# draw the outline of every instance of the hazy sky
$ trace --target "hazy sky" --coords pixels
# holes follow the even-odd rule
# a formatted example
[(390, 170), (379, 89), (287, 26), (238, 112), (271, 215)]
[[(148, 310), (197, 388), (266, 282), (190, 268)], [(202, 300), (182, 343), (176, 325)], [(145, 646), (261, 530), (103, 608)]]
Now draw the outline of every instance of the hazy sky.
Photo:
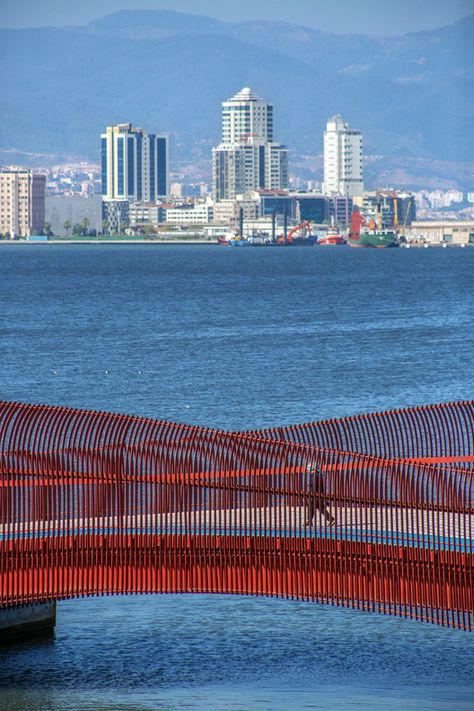
[(242, 21), (256, 19), (273, 19), (308, 25), (330, 32), (380, 34), (395, 34), (433, 28), (449, 24), (474, 12), (474, 0), (0, 0), (0, 27), (60, 26), (85, 23), (119, 9), (167, 9), (211, 16), (226, 21)]

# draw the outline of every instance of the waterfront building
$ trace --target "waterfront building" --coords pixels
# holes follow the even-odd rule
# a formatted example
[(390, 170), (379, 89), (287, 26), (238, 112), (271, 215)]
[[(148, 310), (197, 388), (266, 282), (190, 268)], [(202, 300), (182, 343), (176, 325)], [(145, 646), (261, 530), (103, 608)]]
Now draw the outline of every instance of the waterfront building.
[(102, 198), (102, 216), (103, 226), (102, 231), (106, 233), (122, 233), (129, 224), (129, 212), (130, 204), (128, 200), (109, 200)]
[(30, 170), (13, 168), (0, 171), (0, 235), (5, 235), (12, 239), (19, 237), (27, 237), (33, 234), (43, 232), (45, 220), (45, 196), (46, 176), (34, 173)]
[(246, 87), (222, 104), (222, 142), (214, 148), (212, 153), (213, 181), (213, 196), (216, 201), (231, 199), (250, 190), (288, 188), (288, 149), (283, 145), (273, 141), (273, 107)]
[(103, 218), (108, 224), (109, 229), (119, 229), (119, 225), (127, 224), (129, 218), (128, 209), (131, 202), (165, 200), (169, 192), (169, 147), (168, 136), (163, 134), (150, 134), (142, 128), (133, 127), (131, 123), (107, 126), (105, 133), (101, 134), (101, 168), (103, 211)]
[(128, 123), (108, 126), (101, 138), (102, 195), (105, 200), (152, 201), (166, 198), (169, 192), (169, 156), (168, 139), (167, 135), (149, 134), (143, 129), (134, 127)]
[(327, 196), (313, 192), (301, 192), (277, 191), (273, 193), (269, 191), (259, 191), (260, 203), (260, 215), (267, 215), (275, 212), (276, 216), (286, 214), (288, 219), (293, 220), (298, 224), (307, 221), (320, 225), (334, 221), (341, 229), (349, 226), (353, 203), (352, 198), (343, 196)]
[(286, 214), (288, 218), (293, 218), (295, 215), (295, 201), (294, 196), (289, 193), (289, 191), (277, 190), (263, 190), (258, 192), (260, 207), (260, 214), (263, 216), (270, 215), (274, 213), (277, 215), (282, 215)]
[(308, 221), (316, 225), (323, 225), (334, 221), (342, 229), (348, 228), (353, 207), (353, 198), (341, 196), (327, 196), (312, 192), (280, 190), (257, 190), (248, 192), (242, 195), (237, 195), (235, 199), (222, 200), (214, 204), (214, 222), (231, 224), (235, 223), (242, 208), (244, 221), (270, 217), (274, 214), (278, 218), (287, 219), (288, 223), (293, 225)]
[(327, 209), (328, 209), (327, 218), (328, 224), (333, 222), (341, 228), (347, 228), (350, 224), (351, 215), (353, 210), (353, 198), (346, 196), (334, 196), (328, 198)]
[(309, 193), (297, 193), (293, 195), (294, 205), (294, 212), (295, 218), (298, 223), (309, 221), (318, 224), (323, 224), (328, 220), (329, 212), (329, 206), (328, 208), (329, 199), (319, 194)]
[[(86, 218), (88, 222), (88, 229), (101, 233), (102, 227), (102, 216), (101, 195), (93, 195), (85, 197), (78, 195), (66, 196), (56, 195), (46, 196), (45, 205), (46, 221), (50, 223), (52, 232), (55, 236), (67, 234), (71, 234), (74, 224), (81, 224)], [(71, 226), (66, 229), (63, 225), (68, 222)]]
[(167, 204), (152, 202), (136, 202), (129, 205), (129, 223), (130, 227), (135, 228), (150, 226), (156, 228), (165, 222), (166, 216), (166, 210)]
[(432, 244), (474, 245), (474, 220), (426, 220), (424, 221), (414, 221), (411, 225), (407, 238), (409, 242)]
[(362, 137), (361, 132), (350, 128), (340, 115), (335, 115), (328, 120), (326, 129), (324, 133), (324, 174), (323, 193), (327, 195), (340, 195), (348, 197), (353, 197), (362, 194), (364, 190), (363, 183), (362, 158)]
[(213, 213), (213, 223), (219, 225), (223, 225), (228, 226), (234, 210), (235, 200), (228, 199), (215, 202)]
[(192, 204), (184, 204), (167, 207), (165, 211), (165, 219), (166, 223), (181, 225), (198, 224), (209, 224), (213, 218), (213, 202), (210, 198), (202, 202), (196, 202)]

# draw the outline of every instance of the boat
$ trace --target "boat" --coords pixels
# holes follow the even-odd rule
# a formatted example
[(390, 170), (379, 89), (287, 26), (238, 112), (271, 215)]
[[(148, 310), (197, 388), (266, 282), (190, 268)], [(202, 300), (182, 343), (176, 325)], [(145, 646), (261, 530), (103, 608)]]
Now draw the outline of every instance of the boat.
[(311, 234), (311, 224), (307, 221), (305, 221), (294, 227), (286, 234), (282, 234), (275, 240), (274, 244), (282, 246), (312, 246), (316, 244), (319, 236)]
[(228, 234), (221, 236), (217, 238), (219, 244), (222, 246), (240, 247), (249, 246), (252, 244), (248, 239), (242, 238), (234, 233), (228, 233)]
[(397, 233), (393, 230), (383, 229), (380, 216), (378, 221), (371, 219), (367, 222), (365, 218), (360, 212), (354, 211), (351, 216), (351, 226), (347, 242), (351, 247), (366, 248), (385, 248), (397, 246)]
[(326, 233), (318, 239), (317, 244), (320, 245), (342, 245), (346, 244), (346, 237), (340, 234), (337, 227), (334, 223), (334, 219), (332, 219), (331, 224)]

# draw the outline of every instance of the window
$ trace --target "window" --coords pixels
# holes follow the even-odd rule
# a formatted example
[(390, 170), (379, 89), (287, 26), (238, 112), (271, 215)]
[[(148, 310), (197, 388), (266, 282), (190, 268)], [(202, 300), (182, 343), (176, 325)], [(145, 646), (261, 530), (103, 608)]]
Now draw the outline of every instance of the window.
[(133, 196), (135, 192), (135, 154), (134, 156), (135, 148), (135, 142), (133, 137), (129, 136), (127, 140), (127, 171), (128, 177), (127, 188), (128, 196)]
[(117, 138), (117, 153), (118, 157), (117, 164), (117, 194), (123, 196), (124, 192), (124, 138)]

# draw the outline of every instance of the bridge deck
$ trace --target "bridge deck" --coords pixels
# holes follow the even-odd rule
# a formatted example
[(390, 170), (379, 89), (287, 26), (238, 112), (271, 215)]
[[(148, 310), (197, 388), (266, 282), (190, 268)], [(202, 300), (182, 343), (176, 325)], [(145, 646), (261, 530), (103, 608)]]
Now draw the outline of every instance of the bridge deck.
[(117, 534), (136, 535), (143, 534), (166, 535), (174, 534), (195, 536), (216, 535), (323, 538), (379, 543), (389, 545), (431, 548), (469, 552), (474, 551), (474, 515), (470, 514), (403, 508), (376, 507), (365, 508), (327, 506), (328, 511), (337, 519), (332, 527), (317, 510), (312, 526), (306, 526), (307, 507), (278, 507), (223, 509), (212, 511), (191, 511), (174, 513), (110, 516), (57, 520), (48, 520), (0, 525), (0, 540), (88, 535), (104, 535)]

